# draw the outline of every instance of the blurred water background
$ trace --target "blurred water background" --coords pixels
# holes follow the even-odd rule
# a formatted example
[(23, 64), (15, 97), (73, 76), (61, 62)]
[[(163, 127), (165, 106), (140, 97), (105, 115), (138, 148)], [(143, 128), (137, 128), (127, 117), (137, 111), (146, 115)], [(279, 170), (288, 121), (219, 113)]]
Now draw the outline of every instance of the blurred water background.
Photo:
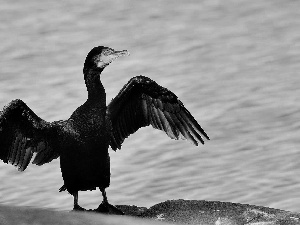
[[(111, 186), (107, 189), (109, 201), (113, 204), (129, 204), (147, 207), (167, 199), (198, 199), (226, 201), (260, 205), (294, 211), (300, 211), (300, 75), (300, 2), (293, 0), (245, 0), (157, 1), (120, 0), (90, 1), (40, 1), (36, 0), (20, 1), (0, 0), (0, 109), (12, 99), (22, 98), (36, 114), (48, 121), (67, 119), (74, 110), (86, 100), (87, 94), (83, 79), (82, 68), (86, 55), (92, 47), (100, 45), (129, 50), (132, 56), (118, 59), (103, 71), (102, 80), (106, 89), (108, 103), (131, 77), (142, 74), (175, 92), (212, 139), (203, 146), (195, 147), (188, 142), (171, 140), (163, 132), (148, 128), (143, 128), (126, 140), (121, 151), (111, 153)], [(12, 166), (0, 162), (0, 203), (69, 210), (73, 207), (73, 197), (66, 192), (58, 193), (62, 181), (58, 158), (49, 164), (39, 167), (32, 165), (22, 174)], [(96, 208), (102, 200), (99, 190), (91, 192), (79, 192), (79, 202), (83, 207)]]

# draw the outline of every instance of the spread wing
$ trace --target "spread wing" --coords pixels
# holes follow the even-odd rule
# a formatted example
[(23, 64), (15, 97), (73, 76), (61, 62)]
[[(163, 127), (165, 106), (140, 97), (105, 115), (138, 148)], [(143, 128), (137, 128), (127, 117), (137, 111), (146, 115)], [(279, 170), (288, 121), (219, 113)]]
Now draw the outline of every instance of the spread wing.
[(171, 139), (187, 139), (197, 146), (200, 141), (204, 145), (203, 137), (209, 140), (208, 136), (190, 113), (184, 106), (174, 93), (159, 85), (149, 78), (142, 76), (138, 76), (133, 78), (124, 86), (116, 97), (112, 100), (107, 109), (107, 114), (111, 120), (112, 132), (110, 143), (113, 150), (120, 149), (124, 139), (138, 130), (139, 128), (147, 126), (151, 124), (154, 128), (164, 131)]
[(0, 159), (6, 163), (9, 163), (17, 166), (20, 171), (25, 170), (32, 158), (34, 153), (37, 153), (32, 163), (39, 165), (49, 162), (58, 157), (59, 157), (59, 153), (55, 148), (57, 143), (55, 139), (56, 127), (53, 123), (48, 123), (40, 118), (21, 100), (12, 100), (0, 113)]

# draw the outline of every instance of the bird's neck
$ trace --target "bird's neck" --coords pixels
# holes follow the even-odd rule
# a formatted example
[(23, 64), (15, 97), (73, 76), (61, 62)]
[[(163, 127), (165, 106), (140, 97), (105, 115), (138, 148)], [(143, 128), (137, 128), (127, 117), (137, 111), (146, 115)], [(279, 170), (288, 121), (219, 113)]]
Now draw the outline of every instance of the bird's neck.
[(92, 69), (88, 71), (84, 71), (86, 87), (87, 87), (88, 95), (88, 100), (93, 101), (95, 101), (106, 105), (106, 95), (104, 87), (100, 79), (100, 75), (104, 68), (102, 69), (98, 68), (96, 69)]

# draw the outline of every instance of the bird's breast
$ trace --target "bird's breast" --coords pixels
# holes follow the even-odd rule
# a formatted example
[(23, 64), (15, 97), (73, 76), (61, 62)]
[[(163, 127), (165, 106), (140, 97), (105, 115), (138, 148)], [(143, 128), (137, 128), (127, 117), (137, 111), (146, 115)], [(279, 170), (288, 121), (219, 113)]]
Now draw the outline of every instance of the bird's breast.
[(94, 102), (87, 102), (81, 106), (72, 114), (71, 118), (74, 123), (74, 128), (79, 135), (83, 142), (99, 142), (97, 141), (105, 142), (108, 137), (109, 132), (107, 123), (106, 118), (106, 107), (101, 104), (97, 104)]

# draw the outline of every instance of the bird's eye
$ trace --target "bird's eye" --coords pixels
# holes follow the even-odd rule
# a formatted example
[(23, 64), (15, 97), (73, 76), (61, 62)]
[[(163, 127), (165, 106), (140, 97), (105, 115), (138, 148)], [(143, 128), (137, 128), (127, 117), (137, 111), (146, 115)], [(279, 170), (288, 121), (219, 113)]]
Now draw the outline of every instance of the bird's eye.
[(103, 51), (103, 55), (107, 55), (106, 56), (111, 54), (113, 51), (112, 49), (107, 49)]

